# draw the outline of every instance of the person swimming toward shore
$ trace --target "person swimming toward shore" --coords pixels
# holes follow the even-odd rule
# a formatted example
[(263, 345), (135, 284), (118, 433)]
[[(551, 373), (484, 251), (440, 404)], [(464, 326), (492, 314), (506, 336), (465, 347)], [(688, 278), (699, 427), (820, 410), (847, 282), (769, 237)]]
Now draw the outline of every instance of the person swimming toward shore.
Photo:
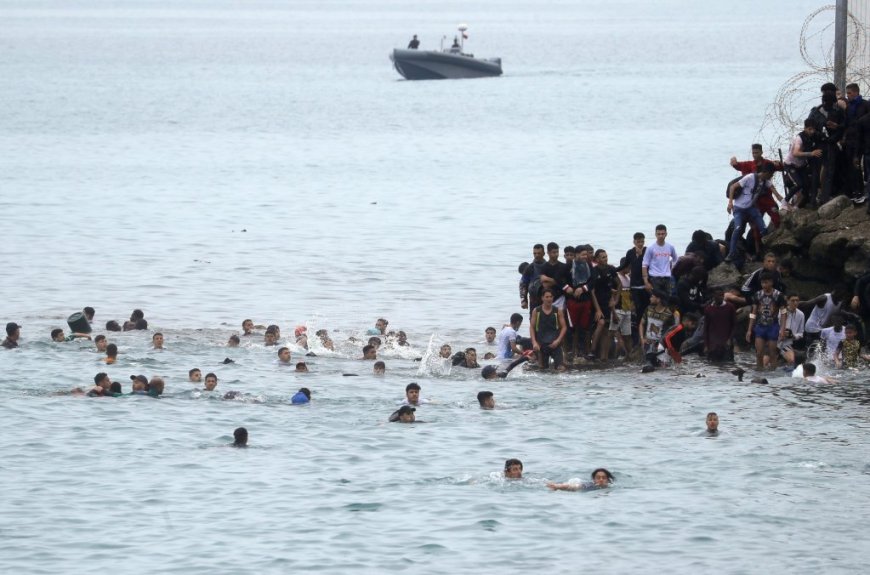
[(615, 480), (614, 476), (605, 468), (597, 468), (591, 474), (592, 482), (587, 482), (579, 484), (571, 483), (548, 483), (547, 487), (552, 490), (579, 491), (602, 489), (609, 487)]
[(311, 391), (307, 388), (304, 387), (299, 389), (299, 391), (291, 397), (291, 403), (294, 405), (300, 405), (309, 403), (311, 398)]
[(716, 412), (709, 412), (706, 417), (706, 431), (709, 436), (718, 435), (719, 431), (718, 428), (719, 422), (719, 418)]
[(415, 382), (410, 382), (405, 389), (406, 397), (399, 404), (417, 406), (429, 403), (428, 400), (420, 397), (421, 389), (420, 385)]
[(103, 361), (107, 364), (112, 364), (116, 363), (118, 354), (118, 349), (116, 344), (108, 344), (106, 347), (106, 356)]
[(477, 399), (479, 403), (480, 408), (484, 410), (491, 410), (495, 408), (495, 401), (493, 392), (489, 391), (480, 391), (477, 395)]
[(412, 423), (416, 421), (415, 412), (416, 408), (406, 405), (402, 405), (400, 408), (392, 413), (389, 418), (389, 422)]
[(234, 334), (229, 337), (229, 338), (227, 342), (227, 347), (235, 348), (240, 346), (240, 338), (238, 335)]
[(512, 370), (523, 363), (528, 362), (530, 359), (529, 355), (524, 355), (515, 359), (508, 364), (505, 369), (501, 371), (494, 365), (487, 365), (482, 369), (481, 374), (484, 379), (506, 378)]
[(505, 460), (504, 469), (504, 475), (505, 479), (522, 479), (523, 471), (523, 463), (518, 459), (513, 458)]
[(327, 329), (320, 329), (316, 331), (316, 335), (320, 338), (321, 345), (327, 350), (334, 351), (334, 344), (330, 337), (329, 337)]
[(373, 367), (373, 374), (379, 376), (385, 374), (386, 367), (384, 361), (376, 361)]
[(291, 366), (291, 351), (286, 347), (280, 347), (277, 353), (278, 357), (276, 364), (283, 366)]
[(189, 382), (198, 383), (202, 381), (202, 376), (200, 368), (193, 368), (189, 370)]
[(246, 448), (248, 443), (248, 433), (247, 429), (243, 427), (239, 427), (234, 430), (234, 442), (229, 446), (237, 448)]
[(218, 379), (215, 373), (208, 373), (205, 378), (205, 386), (204, 391), (213, 391), (216, 387), (218, 383)]
[(307, 365), (304, 361), (301, 361), (296, 363), (295, 368), (295, 373), (308, 373), (309, 369)]

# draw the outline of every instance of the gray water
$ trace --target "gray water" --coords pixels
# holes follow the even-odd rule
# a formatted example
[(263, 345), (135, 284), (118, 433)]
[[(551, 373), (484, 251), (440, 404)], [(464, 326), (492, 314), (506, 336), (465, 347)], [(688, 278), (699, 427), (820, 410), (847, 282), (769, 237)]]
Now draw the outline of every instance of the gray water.
[[(766, 387), (738, 382), (727, 373), (691, 360), (682, 372), (639, 375), (635, 366), (583, 374), (514, 373), (505, 381), (484, 383), (477, 371), (445, 370), (430, 355), (443, 342), (484, 351), (483, 329), (501, 326), (518, 307), (516, 267), (538, 242), (592, 243), (618, 256), (631, 246), (631, 235), (665, 222), (679, 251), (698, 227), (719, 235), (727, 223), (722, 187), (733, 176), (727, 158), (747, 155), (766, 106), (784, 80), (801, 69), (797, 35), (816, 3), (587, 2), (127, 2), (0, 1), (0, 264), (0, 316), (24, 324), (21, 350), (0, 353), (0, 384), (7, 397), (0, 410), (0, 570), (11, 573), (146, 572), (210, 573), (322, 572), (527, 573), (698, 571), (737, 573), (865, 572), (868, 505), (867, 389), (865, 373), (837, 373), (840, 384), (819, 390), (777, 374)], [(405, 82), (392, 69), (386, 55), (416, 32), (429, 49), (463, 20), (471, 25), (468, 49), (481, 56), (502, 56), (505, 76), (471, 81)], [(84, 304), (97, 307), (97, 326), (142, 307), (153, 328), (166, 334), (166, 351), (149, 350), (150, 333), (110, 334), (123, 353), (107, 370), (89, 343), (50, 344), (47, 333)], [(296, 325), (329, 329), (339, 348), (334, 354), (315, 347), (306, 376), (286, 371), (257, 337), (232, 350), (223, 345), (245, 317), (280, 325), (286, 341)], [(166, 398), (85, 399), (53, 394), (86, 384), (103, 368), (128, 391), (130, 374), (163, 375), (167, 381)], [(354, 341), (381, 316), (408, 333), (411, 347), (383, 349), (388, 374), (377, 379)], [(415, 426), (385, 423), (408, 382), (417, 380), (432, 403), (419, 408)], [(591, 493), (550, 493), (546, 481), (584, 480), (599, 465), (616, 473), (614, 488)], [(185, 380), (191, 366), (219, 374), (218, 394), (203, 393)], [(524, 460), (524, 480), (506, 483), (498, 472), (509, 456)], [(482, 413), (474, 397), (481, 388), (494, 390), (499, 409)], [(240, 424), (252, 434), (247, 451), (225, 447)], [(310, 406), (290, 406), (289, 396), (303, 385), (314, 391)], [(717, 410), (723, 434), (703, 436), (704, 415)]]

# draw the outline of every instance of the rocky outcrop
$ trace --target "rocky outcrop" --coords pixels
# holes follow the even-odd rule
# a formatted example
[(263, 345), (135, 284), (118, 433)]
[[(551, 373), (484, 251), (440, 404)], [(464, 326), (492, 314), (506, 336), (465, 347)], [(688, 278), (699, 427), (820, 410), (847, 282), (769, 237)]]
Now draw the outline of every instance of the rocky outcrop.
[[(816, 210), (801, 209), (783, 213), (781, 226), (764, 238), (765, 250), (775, 252), (780, 259), (790, 259), (794, 267), (792, 275), (786, 282), (790, 291), (795, 291), (805, 300), (840, 286), (852, 290), (856, 278), (870, 271), (870, 218), (864, 205), (855, 206), (847, 197), (838, 196)], [(708, 280), (708, 286), (729, 286), (742, 284), (744, 276), (758, 268), (758, 264), (746, 266), (742, 274), (731, 264), (723, 263), (712, 271)]]

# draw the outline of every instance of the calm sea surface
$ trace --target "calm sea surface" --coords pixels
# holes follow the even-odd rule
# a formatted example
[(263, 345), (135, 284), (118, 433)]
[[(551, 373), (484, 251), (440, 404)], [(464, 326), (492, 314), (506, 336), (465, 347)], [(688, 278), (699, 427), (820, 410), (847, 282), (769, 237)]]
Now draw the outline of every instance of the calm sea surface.
[[(388, 2), (0, 0), (0, 320), (23, 323), (21, 350), (0, 353), (0, 435), (0, 571), (7, 573), (380, 573), (641, 573), (664, 569), (677, 573), (866, 573), (870, 482), (866, 373), (835, 374), (842, 383), (819, 390), (775, 374), (767, 386), (738, 383), (730, 374), (691, 360), (681, 374), (639, 375), (635, 367), (583, 374), (514, 373), (505, 381), (483, 382), (477, 370), (445, 370), (430, 354), (442, 343), (485, 351), (483, 329), (501, 326), (518, 307), (516, 268), (537, 242), (591, 243), (617, 258), (630, 247), (632, 234), (665, 222), (680, 252), (698, 227), (720, 236), (727, 223), (723, 194), (730, 155), (745, 157), (778, 86), (801, 69), (799, 31), (816, 2)], [(50, 344), (48, 332), (85, 304), (97, 308), (97, 327), (142, 307), (153, 332), (111, 334), (123, 354), (107, 371), (129, 391), (130, 374), (161, 375), (167, 379), (166, 398), (80, 399), (54, 393), (88, 384), (104, 366), (90, 343)], [(461, 21), (470, 23), (469, 51), (504, 59), (504, 77), (468, 81), (406, 82), (392, 69), (387, 55), (415, 34), (431, 49)], [(305, 376), (281, 368), (259, 337), (231, 350), (223, 345), (245, 317), (281, 326), (285, 341), (296, 325), (330, 329), (338, 349), (315, 349)], [(377, 379), (354, 341), (381, 315), (407, 333), (412, 347), (381, 350), (388, 374)], [(409, 381), (418, 381), (432, 403), (420, 408), (413, 426), (385, 423)], [(586, 478), (599, 465), (616, 473), (613, 489), (590, 493), (550, 493), (544, 483)], [(199, 391), (185, 380), (191, 366), (219, 374), (218, 392), (240, 391), (235, 401)], [(498, 471), (510, 456), (523, 459), (526, 478), (506, 483)], [(481, 412), (474, 397), (481, 388), (495, 391), (498, 410)], [(249, 450), (225, 447), (240, 424), (251, 432)], [(703, 437), (704, 416), (717, 410), (723, 434)], [(302, 385), (314, 391), (310, 406), (292, 406), (288, 398)], [(166, 351), (149, 349), (154, 329), (166, 335)]]

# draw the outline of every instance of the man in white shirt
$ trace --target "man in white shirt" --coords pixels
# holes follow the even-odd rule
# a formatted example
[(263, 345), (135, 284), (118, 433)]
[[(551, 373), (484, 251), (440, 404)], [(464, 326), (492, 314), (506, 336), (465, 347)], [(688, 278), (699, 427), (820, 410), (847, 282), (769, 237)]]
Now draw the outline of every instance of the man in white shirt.
[(725, 261), (730, 262), (738, 257), (737, 250), (737, 245), (743, 234), (746, 223), (751, 223), (758, 229), (760, 234), (765, 234), (767, 230), (762, 217), (755, 205), (755, 200), (764, 187), (773, 190), (773, 185), (770, 181), (774, 172), (774, 165), (770, 162), (764, 162), (757, 172), (743, 177), (729, 187), (729, 199), (727, 208), (728, 214), (733, 214), (734, 226), (730, 241), (729, 252)]

